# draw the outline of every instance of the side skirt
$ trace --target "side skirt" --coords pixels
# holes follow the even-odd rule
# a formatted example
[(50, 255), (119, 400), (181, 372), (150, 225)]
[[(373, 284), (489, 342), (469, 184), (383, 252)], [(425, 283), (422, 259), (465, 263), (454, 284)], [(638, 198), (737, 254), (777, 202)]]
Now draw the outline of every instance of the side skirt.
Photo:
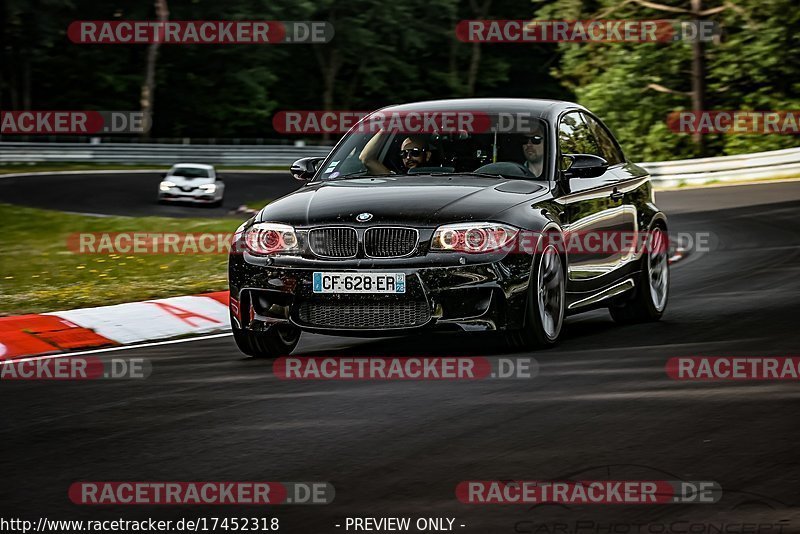
[(635, 288), (634, 276), (630, 276), (625, 279), (608, 287), (594, 293), (588, 295), (584, 293), (578, 294), (567, 294), (567, 314), (571, 314), (585, 311), (589, 309), (603, 307), (608, 299), (612, 298), (627, 292)]

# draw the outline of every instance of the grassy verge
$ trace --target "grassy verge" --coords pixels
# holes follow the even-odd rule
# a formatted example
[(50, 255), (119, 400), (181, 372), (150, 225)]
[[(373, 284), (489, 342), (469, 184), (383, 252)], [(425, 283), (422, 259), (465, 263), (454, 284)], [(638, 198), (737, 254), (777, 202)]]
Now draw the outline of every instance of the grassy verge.
[[(142, 164), (120, 165), (122, 164), (60, 163), (8, 164), (0, 163), (0, 174), (24, 173), (29, 172), (54, 172), (63, 171), (96, 170), (94, 171), (107, 170), (111, 171), (118, 170), (147, 170), (154, 169), (165, 172), (171, 167), (167, 165)], [(274, 165), (272, 166), (216, 166), (217, 171), (265, 170), (270, 171), (288, 171), (289, 165)]]
[(245, 204), (248, 208), (256, 210), (260, 210), (270, 203), (273, 199), (269, 199), (267, 200), (249, 201)]
[(226, 254), (153, 255), (79, 254), (70, 251), (66, 242), (70, 235), (79, 232), (233, 232), (240, 223), (237, 219), (174, 219), (154, 217), (92, 217), (0, 204), (0, 224), (3, 230), (0, 234), (0, 315), (11, 315), (104, 305), (155, 298), (227, 289), (226, 271), (227, 259)]

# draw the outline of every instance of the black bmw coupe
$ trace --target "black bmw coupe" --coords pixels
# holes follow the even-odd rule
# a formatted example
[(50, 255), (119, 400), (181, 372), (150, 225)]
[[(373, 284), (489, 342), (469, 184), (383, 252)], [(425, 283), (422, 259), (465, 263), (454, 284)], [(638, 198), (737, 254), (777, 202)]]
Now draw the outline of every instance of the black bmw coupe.
[(605, 306), (617, 322), (658, 321), (666, 307), (669, 286), (666, 218), (656, 205), (648, 173), (628, 160), (611, 133), (596, 116), (578, 104), (561, 101), (516, 99), (464, 99), (416, 103), (384, 108), (352, 128), (326, 157), (297, 160), (290, 172), (305, 184), (298, 190), (271, 203), (237, 230), (229, 261), (231, 323), (235, 340), (242, 352), (254, 356), (276, 356), (292, 352), (302, 331), (334, 335), (387, 336), (433, 329), (501, 331), (511, 348), (523, 349), (552, 346), (559, 340), (565, 316)]

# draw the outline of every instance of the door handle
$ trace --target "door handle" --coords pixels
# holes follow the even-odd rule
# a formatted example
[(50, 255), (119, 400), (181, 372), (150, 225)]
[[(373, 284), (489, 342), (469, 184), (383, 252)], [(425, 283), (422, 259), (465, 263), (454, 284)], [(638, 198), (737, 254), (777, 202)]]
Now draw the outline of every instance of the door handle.
[(615, 201), (622, 200), (624, 197), (624, 193), (620, 191), (619, 191), (615, 188), (613, 192), (610, 195), (610, 199)]

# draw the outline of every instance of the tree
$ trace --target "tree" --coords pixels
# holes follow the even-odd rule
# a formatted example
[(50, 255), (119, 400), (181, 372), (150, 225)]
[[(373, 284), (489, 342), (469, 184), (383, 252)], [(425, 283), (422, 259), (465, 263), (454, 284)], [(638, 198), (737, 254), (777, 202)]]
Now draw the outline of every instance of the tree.
[[(730, 1), (710, 8), (694, 0), (695, 9), (703, 16), (715, 16), (722, 28), (722, 38), (700, 49), (701, 64), (694, 61), (698, 56), (698, 47), (684, 41), (665, 43), (625, 43), (559, 44), (560, 62), (552, 74), (574, 92), (580, 102), (599, 114), (615, 131), (629, 155), (641, 160), (672, 159), (699, 155), (698, 146), (689, 135), (671, 133), (664, 120), (671, 111), (687, 109), (795, 109), (800, 103), (797, 90), (800, 74), (796, 54), (800, 17), (791, 0), (736, 0), (737, 10)], [(601, 0), (589, 6), (591, 11), (583, 12), (583, 4), (570, 0), (560, 0), (539, 10), (536, 18), (590, 19), (613, 12), (613, 19), (663, 19), (663, 5), (686, 13), (688, 0), (671, 0), (667, 3), (655, 4), (646, 0)], [(749, 152), (797, 145), (796, 136), (762, 135), (706, 135), (704, 140), (707, 153), (722, 154)]]
[[(154, 42), (149, 44), (147, 54), (144, 80), (142, 85), (141, 94), (141, 110), (144, 116), (153, 119), (155, 84), (155, 72), (159, 46), (161, 46), (157, 38)], [(156, 20), (164, 24), (169, 18), (169, 12), (166, 0), (155, 0), (155, 6)], [(149, 130), (145, 130), (142, 135), (146, 138), (149, 137)]]

